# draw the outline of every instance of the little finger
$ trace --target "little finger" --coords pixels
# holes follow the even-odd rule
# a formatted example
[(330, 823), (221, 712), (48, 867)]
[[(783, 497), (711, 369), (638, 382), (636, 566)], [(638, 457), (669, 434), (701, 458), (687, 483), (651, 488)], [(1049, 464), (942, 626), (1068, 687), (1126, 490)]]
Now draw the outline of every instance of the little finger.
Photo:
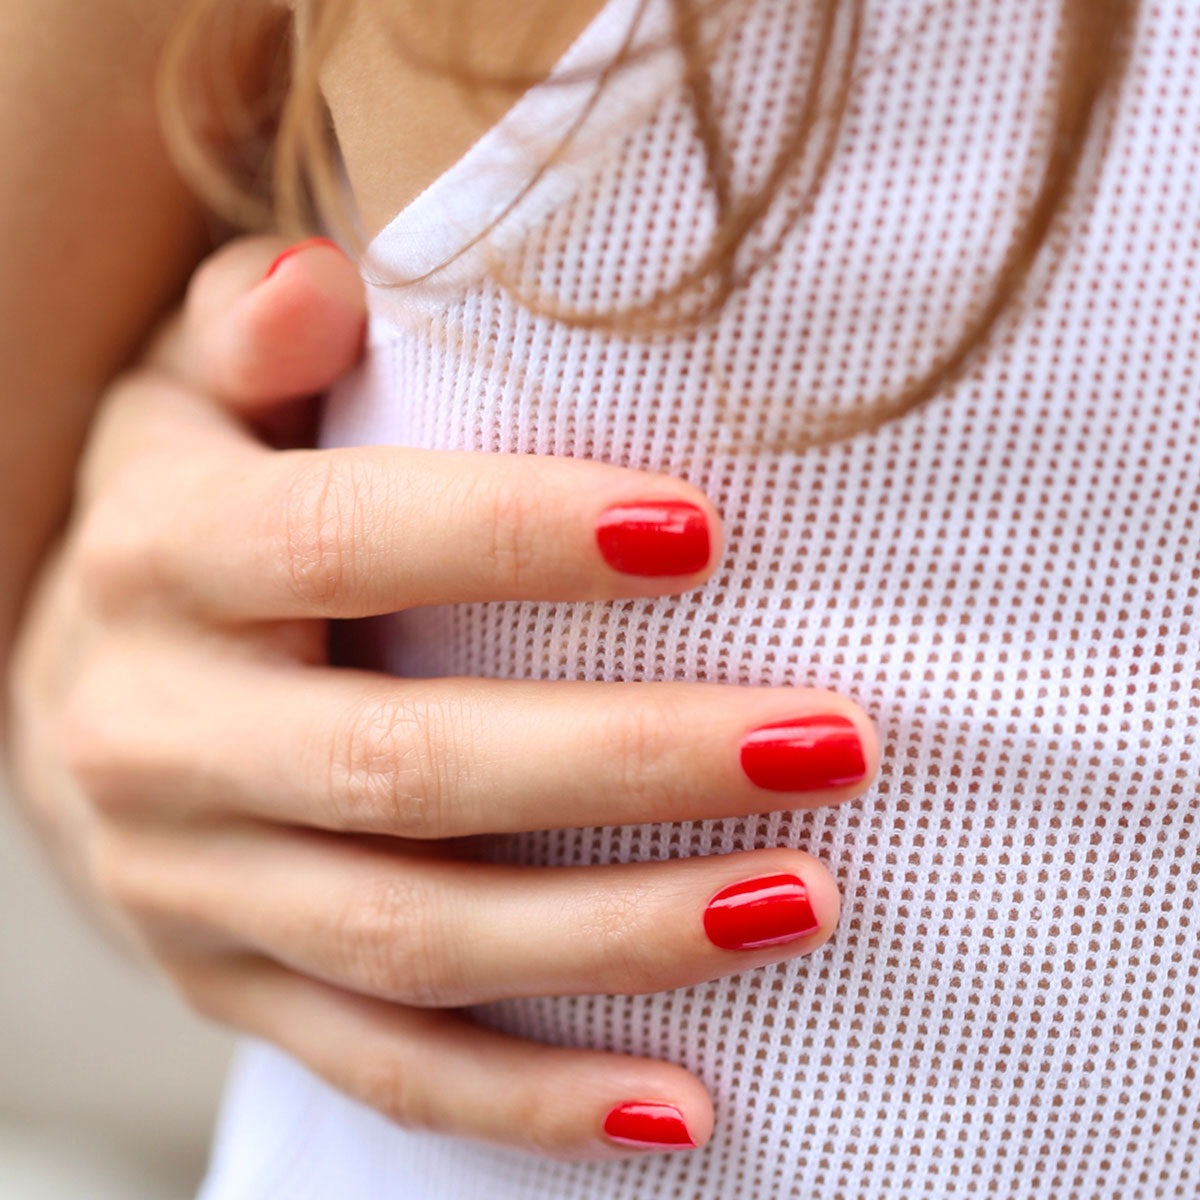
[(565, 1160), (604, 1160), (641, 1152), (690, 1150), (707, 1142), (714, 1124), (711, 1102), (699, 1080), (678, 1066), (642, 1058), (547, 1046), (486, 1029), (455, 1013), (399, 1007), (320, 984), (270, 962), (248, 956), (189, 971), (189, 997), (205, 1015), (277, 1044), (336, 1088), (402, 1126), (483, 1140)]

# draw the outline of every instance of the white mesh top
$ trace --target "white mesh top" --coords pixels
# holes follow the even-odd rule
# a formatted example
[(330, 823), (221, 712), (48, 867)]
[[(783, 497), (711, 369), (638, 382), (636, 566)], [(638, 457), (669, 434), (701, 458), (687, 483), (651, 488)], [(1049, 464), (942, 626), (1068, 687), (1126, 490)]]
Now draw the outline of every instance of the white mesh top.
[[(639, 339), (538, 317), (495, 280), (497, 266), (527, 294), (604, 309), (639, 298), (695, 260), (712, 225), (701, 159), (671, 53), (649, 54), (611, 87), (562, 157), (481, 246), (416, 288), (375, 290), (368, 363), (330, 402), (325, 440), (583, 456), (674, 473), (702, 487), (725, 515), (728, 557), (708, 586), (678, 598), (606, 604), (497, 603), (425, 610), (393, 619), (387, 668), (399, 673), (563, 679), (679, 679), (829, 686), (856, 697), (877, 720), (886, 756), (878, 785), (844, 808), (680, 825), (574, 830), (508, 838), (496, 852), (514, 863), (593, 863), (791, 844), (821, 856), (843, 887), (843, 917), (833, 941), (814, 956), (663, 995), (530, 1000), (487, 1007), (481, 1019), (534, 1038), (659, 1056), (695, 1070), (714, 1094), (718, 1132), (703, 1152), (577, 1166), (395, 1129), (264, 1046), (246, 1046), (226, 1106), (206, 1199), (744, 1200), (1143, 1200), (1200, 1196), (1200, 945), (1197, 750), (1200, 745), (1200, 342), (1200, 3), (1143, 0), (1132, 64), (1082, 201), (1067, 213), (1052, 257), (971, 374), (914, 416), (819, 452), (770, 448), (819, 413), (885, 396), (946, 349), (1001, 257), (1018, 216), (1052, 62), (1057, 4), (1046, 0), (871, 0), (849, 112), (827, 180), (781, 248), (713, 322), (690, 332)], [(539, 87), (374, 241), (376, 267), (406, 279), (434, 266), (501, 212), (580, 112), (583, 84)], [(809, 77), (815, 7), (802, 0), (747, 0), (723, 32), (719, 72), (742, 183), (764, 170), (790, 101)], [(601, 62), (628, 31), (637, 3), (613, 0), (569, 54), (565, 65)], [(639, 36), (655, 37), (666, 4), (654, 3)]]

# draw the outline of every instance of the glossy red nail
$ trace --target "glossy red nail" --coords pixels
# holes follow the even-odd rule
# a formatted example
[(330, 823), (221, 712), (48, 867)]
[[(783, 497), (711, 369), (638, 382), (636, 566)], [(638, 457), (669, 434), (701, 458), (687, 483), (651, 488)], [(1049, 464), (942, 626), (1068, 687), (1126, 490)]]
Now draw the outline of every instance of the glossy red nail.
[(657, 1102), (631, 1102), (615, 1106), (604, 1120), (604, 1131), (610, 1140), (622, 1145), (647, 1148), (695, 1148), (696, 1144), (689, 1133), (681, 1110), (673, 1105)]
[(846, 717), (835, 715), (812, 715), (762, 726), (746, 735), (740, 745), (740, 762), (747, 776), (759, 787), (774, 791), (800, 792), (836, 788), (860, 782), (866, 774), (866, 759), (857, 726)]
[(747, 880), (724, 888), (713, 897), (704, 912), (704, 928), (709, 940), (720, 948), (734, 950), (750, 949), (785, 943), (815, 932), (820, 926), (809, 900), (807, 888), (798, 877), (784, 873)]
[(602, 512), (596, 526), (597, 545), (608, 564), (622, 573), (639, 576), (665, 576), (693, 574), (707, 566), (711, 550), (707, 516), (698, 506), (682, 502), (661, 501), (617, 505)]
[(286, 260), (311, 248), (322, 246), (336, 250), (340, 254), (344, 253), (336, 243), (330, 239), (321, 237), (314, 237), (297, 243), (283, 251), (273, 262), (263, 277), (264, 281), (272, 276)]

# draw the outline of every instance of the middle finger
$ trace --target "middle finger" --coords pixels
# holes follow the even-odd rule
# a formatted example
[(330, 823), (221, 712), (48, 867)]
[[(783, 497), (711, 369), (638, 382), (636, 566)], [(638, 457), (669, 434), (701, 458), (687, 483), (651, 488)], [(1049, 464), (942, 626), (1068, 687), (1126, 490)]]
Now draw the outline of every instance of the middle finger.
[[(852, 700), (822, 689), (751, 688), (693, 683), (609, 683), (445, 679), (399, 680), (358, 671), (239, 664), (235, 687), (228, 668), (214, 660), (188, 668), (189, 688), (168, 706), (145, 677), (121, 709), (125, 717), (113, 732), (124, 744), (108, 748), (109, 785), (117, 805), (153, 809), (164, 792), (202, 812), (218, 811), (334, 831), (431, 839), (540, 829), (704, 819), (837, 803), (861, 794), (878, 769), (879, 747), (871, 720)], [(197, 771), (197, 745), (204, 746), (204, 771)]]

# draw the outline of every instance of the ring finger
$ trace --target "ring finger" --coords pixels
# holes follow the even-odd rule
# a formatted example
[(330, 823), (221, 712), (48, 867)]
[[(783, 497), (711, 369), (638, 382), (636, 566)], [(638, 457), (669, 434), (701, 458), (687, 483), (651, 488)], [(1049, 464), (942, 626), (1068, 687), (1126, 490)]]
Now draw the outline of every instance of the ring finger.
[(647, 1059), (538, 1044), (484, 1028), (455, 1013), (396, 1007), (325, 986), (261, 959), (239, 956), (187, 969), (187, 989), (194, 1004), (206, 1015), (278, 1044), (333, 1085), (403, 1126), (483, 1139), (567, 1159), (606, 1159), (637, 1152), (689, 1150), (707, 1142), (713, 1123), (712, 1105), (700, 1082), (677, 1065)]
[(154, 923), (178, 919), (224, 934), (301, 973), (365, 995), (422, 1007), (455, 1007), (520, 996), (649, 993), (685, 986), (813, 951), (831, 935), (840, 909), (836, 885), (821, 863), (797, 850), (775, 849), (714, 857), (593, 867), (527, 869), (406, 854), (337, 837), (248, 826), (187, 839), (162, 839), (144, 854), (125, 846), (124, 903)]

